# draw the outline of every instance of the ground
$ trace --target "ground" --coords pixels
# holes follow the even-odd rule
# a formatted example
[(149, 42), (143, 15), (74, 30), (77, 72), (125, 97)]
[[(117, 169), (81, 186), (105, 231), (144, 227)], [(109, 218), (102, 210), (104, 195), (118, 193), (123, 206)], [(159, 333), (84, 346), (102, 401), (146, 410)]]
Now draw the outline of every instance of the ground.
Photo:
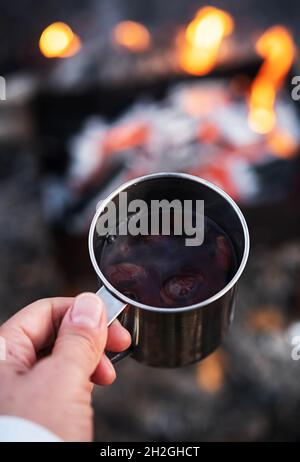
[[(300, 295), (298, 282), (300, 273), (300, 240), (293, 239), (274, 245), (255, 246), (251, 253), (249, 264), (240, 284), (235, 322), (225, 343), (216, 353), (200, 364), (181, 369), (163, 370), (146, 367), (129, 358), (117, 365), (118, 377), (114, 385), (108, 388), (96, 388), (94, 396), (96, 441), (220, 441), (300, 440), (300, 431), (297, 422), (300, 409), (300, 362), (292, 360), (290, 338), (294, 335), (300, 335)], [(0, 321), (4, 320), (26, 304), (41, 297), (74, 294), (76, 290), (96, 289), (96, 279), (91, 272), (87, 272), (81, 283), (72, 284), (62, 269), (63, 256), (57, 257), (58, 250), (51, 232), (45, 221), (41, 206), (40, 181), (37, 159), (32, 151), (24, 147), (16, 149), (8, 146), (0, 149)]]

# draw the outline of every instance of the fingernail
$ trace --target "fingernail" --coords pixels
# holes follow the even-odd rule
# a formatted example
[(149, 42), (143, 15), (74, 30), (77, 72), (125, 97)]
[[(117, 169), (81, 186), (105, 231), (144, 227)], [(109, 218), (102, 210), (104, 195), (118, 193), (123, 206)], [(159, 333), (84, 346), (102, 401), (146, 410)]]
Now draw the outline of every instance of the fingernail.
[(76, 324), (92, 328), (95, 328), (99, 325), (104, 308), (103, 303), (99, 297), (94, 294), (84, 293), (76, 297), (74, 304), (71, 311), (71, 321)]
[(109, 369), (112, 376), (116, 377), (116, 372), (114, 367), (109, 358), (105, 355), (103, 356), (105, 363), (106, 361), (106, 364), (108, 368)]

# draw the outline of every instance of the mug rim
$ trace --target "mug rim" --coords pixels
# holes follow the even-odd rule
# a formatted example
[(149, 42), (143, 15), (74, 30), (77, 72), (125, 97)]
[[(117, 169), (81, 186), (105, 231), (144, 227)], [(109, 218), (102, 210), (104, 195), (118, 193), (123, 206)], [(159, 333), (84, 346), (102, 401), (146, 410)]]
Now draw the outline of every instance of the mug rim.
[[(216, 301), (228, 292), (238, 281), (246, 265), (248, 259), (250, 247), (250, 240), (248, 227), (245, 219), (240, 209), (236, 203), (227, 193), (217, 186), (206, 180), (196, 176), (184, 173), (170, 172), (161, 172), (159, 173), (150, 174), (135, 178), (124, 183), (110, 193), (97, 209), (90, 226), (88, 240), (89, 255), (94, 269), (103, 284), (112, 295), (125, 304), (148, 311), (166, 313), (177, 313), (191, 311), (208, 305)], [(243, 230), (244, 238), (244, 252), (239, 266), (234, 275), (225, 287), (212, 296), (196, 304), (173, 308), (151, 306), (138, 302), (127, 297), (120, 292), (106, 279), (99, 266), (96, 260), (93, 243), (94, 233), (97, 221), (99, 216), (108, 203), (122, 192), (129, 188), (138, 184), (156, 178), (181, 178), (199, 183), (211, 189), (215, 192), (219, 194), (229, 203), (236, 213), (240, 221)]]

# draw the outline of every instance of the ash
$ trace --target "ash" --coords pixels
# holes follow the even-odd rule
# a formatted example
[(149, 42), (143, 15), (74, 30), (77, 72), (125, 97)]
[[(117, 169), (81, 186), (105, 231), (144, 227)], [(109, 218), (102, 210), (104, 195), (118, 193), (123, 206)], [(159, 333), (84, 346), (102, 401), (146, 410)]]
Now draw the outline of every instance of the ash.
[(265, 135), (254, 133), (248, 126), (245, 81), (235, 78), (230, 80), (207, 80), (200, 82), (186, 82), (172, 85), (163, 99), (140, 98), (117, 119), (110, 123), (100, 115), (91, 116), (83, 122), (81, 131), (70, 137), (68, 144), (70, 162), (66, 177), (61, 182), (46, 181), (44, 189), (47, 197), (46, 211), (53, 211), (50, 221), (64, 216), (66, 209), (76, 209), (76, 203), (81, 202), (80, 212), (71, 214), (68, 231), (74, 233), (85, 231), (93, 213), (97, 202), (126, 180), (139, 176), (162, 171), (186, 172), (208, 180), (219, 186), (241, 204), (252, 206), (274, 202), (287, 196), (292, 188), (298, 168), (297, 164), (300, 140), (296, 110), (288, 95), (283, 91), (277, 99), (276, 107), (277, 125), (272, 133)]

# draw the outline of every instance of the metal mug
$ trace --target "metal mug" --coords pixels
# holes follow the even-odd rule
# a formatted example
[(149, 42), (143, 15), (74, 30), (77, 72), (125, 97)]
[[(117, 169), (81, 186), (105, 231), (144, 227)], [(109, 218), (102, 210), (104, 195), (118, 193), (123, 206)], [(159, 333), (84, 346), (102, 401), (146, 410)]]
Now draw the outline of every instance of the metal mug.
[[(99, 279), (103, 285), (97, 293), (105, 302), (108, 313), (109, 325), (118, 315), (120, 321), (130, 332), (132, 336), (132, 344), (130, 349), (124, 353), (117, 355), (115, 359), (119, 359), (128, 354), (138, 361), (154, 367), (178, 367), (187, 365), (203, 359), (217, 348), (223, 340), (233, 319), (236, 296), (237, 283), (245, 267), (249, 252), (249, 234), (246, 222), (241, 211), (234, 201), (223, 190), (209, 182), (200, 178), (181, 173), (157, 173), (134, 179), (122, 185), (107, 197), (98, 208), (91, 224), (89, 235), (89, 249), (91, 261)], [(112, 200), (118, 207), (118, 194), (127, 191), (129, 201), (136, 199), (142, 199), (148, 202), (154, 199), (204, 200), (205, 215), (215, 221), (229, 236), (234, 247), (237, 261), (237, 270), (228, 284), (220, 291), (208, 299), (193, 305), (177, 308), (164, 308), (148, 306), (133, 300), (116, 290), (104, 276), (96, 260), (95, 252), (101, 252), (106, 236), (98, 236), (96, 227), (97, 221), (104, 211), (108, 203)]]

